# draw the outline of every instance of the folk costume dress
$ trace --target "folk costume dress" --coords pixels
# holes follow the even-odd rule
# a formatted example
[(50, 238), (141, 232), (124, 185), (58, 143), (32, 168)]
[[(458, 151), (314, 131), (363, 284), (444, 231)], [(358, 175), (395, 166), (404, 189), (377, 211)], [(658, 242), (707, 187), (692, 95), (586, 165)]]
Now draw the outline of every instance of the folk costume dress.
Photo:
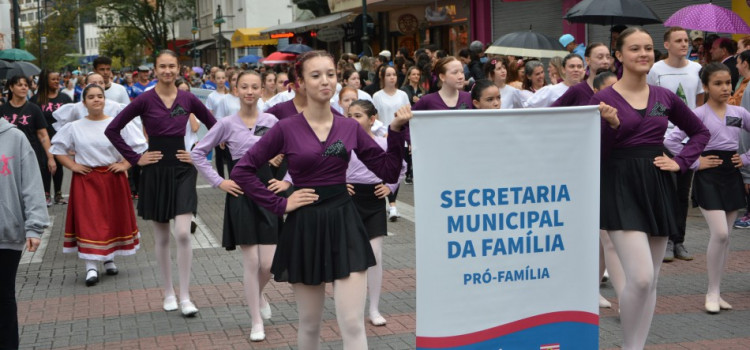
[[(80, 259), (104, 261), (112, 260), (114, 256), (135, 254), (139, 246), (139, 231), (137, 226), (126, 172), (114, 173), (107, 169), (112, 164), (124, 159), (104, 134), (104, 130), (114, 120), (109, 116), (107, 119), (96, 121), (84, 118), (67, 124), (60, 129), (52, 140), (51, 153), (57, 155), (68, 155), (75, 151), (74, 159), (76, 163), (89, 167), (93, 170), (85, 175), (73, 173), (64, 235), (63, 252), (70, 253), (77, 252)], [(144, 152), (148, 146), (141, 130), (130, 124), (122, 130), (122, 138), (135, 152)]]
[(365, 271), (376, 263), (366, 230), (361, 218), (346, 189), (346, 172), (352, 152), (378, 176), (387, 182), (396, 182), (402, 167), (403, 156), (402, 145), (404, 141), (402, 132), (390, 131), (388, 137), (388, 152), (384, 151), (361, 127), (355, 120), (334, 116), (332, 125), (326, 140), (320, 140), (301, 113), (279, 121), (238, 163), (232, 173), (232, 178), (252, 200), (280, 217), (286, 212), (287, 199), (277, 196), (265, 187), (258, 175), (258, 171), (272, 158), (278, 154), (284, 154), (288, 162), (288, 171), (297, 188), (312, 188), (319, 197), (317, 201), (289, 213), (282, 229), (271, 269), (276, 281), (316, 285), (348, 277), (351, 272)]
[[(704, 104), (693, 111), (710, 132), (710, 138), (701, 156), (715, 155), (724, 161), (717, 167), (696, 171), (693, 181), (692, 199), (694, 207), (700, 207), (707, 210), (722, 210), (728, 212), (741, 209), (746, 207), (743, 181), (740, 171), (731, 160), (732, 156), (737, 153), (740, 134), (742, 130), (750, 133), (750, 112), (741, 107), (728, 105), (724, 118), (719, 118), (708, 105)], [(676, 126), (664, 141), (664, 145), (673, 153), (679, 152), (683, 149), (682, 141), (686, 137), (686, 133)], [(750, 150), (740, 156), (744, 166), (750, 165)], [(696, 160), (690, 165), (690, 169), (697, 170), (700, 162)]]
[(143, 219), (166, 223), (178, 215), (197, 212), (197, 194), (196, 190), (197, 172), (192, 164), (182, 162), (176, 157), (177, 151), (185, 149), (184, 137), (189, 116), (192, 112), (209, 129), (217, 122), (200, 100), (191, 93), (179, 90), (175, 99), (171, 106), (167, 107), (157, 93), (155, 88), (143, 93), (117, 115), (106, 129), (105, 134), (121, 154), (134, 166), (138, 163), (142, 152), (136, 152), (127, 144), (119, 132), (133, 119), (140, 116), (147, 135), (149, 136), (149, 151), (162, 151), (163, 158), (155, 164), (143, 166), (139, 185), (140, 197), (138, 203), (138, 213)]
[(635, 110), (612, 86), (599, 92), (592, 97), (590, 105), (598, 105), (603, 102), (617, 109), (620, 126), (616, 129), (611, 128), (607, 122), (602, 120), (601, 132), (602, 162), (600, 189), (601, 206), (600, 211), (600, 228), (604, 230), (630, 230), (644, 232), (651, 236), (664, 237), (677, 230), (675, 217), (677, 202), (676, 190), (670, 172), (661, 170), (653, 164), (654, 158), (664, 154), (663, 137), (669, 121), (681, 128), (691, 138), (684, 148), (673, 158), (683, 173), (698, 158), (709, 139), (709, 133), (698, 118), (685, 104), (682, 100), (669, 90), (660, 87), (649, 85), (649, 94), (647, 106), (644, 110)]
[[(260, 112), (254, 125), (251, 129), (246, 126), (239, 115), (235, 114), (219, 120), (191, 152), (193, 162), (199, 173), (214, 187), (218, 187), (224, 179), (212, 168), (206, 157), (214, 146), (224, 142), (232, 155), (232, 167), (250, 149), (278, 122), (277, 118), (270, 114)], [(281, 223), (280, 217), (259, 206), (246, 195), (236, 197), (227, 193), (225, 202), (222, 246), (228, 250), (235, 250), (237, 245), (276, 244)], [(257, 172), (264, 185), (268, 186), (268, 181), (272, 178), (270, 166), (266, 164)]]

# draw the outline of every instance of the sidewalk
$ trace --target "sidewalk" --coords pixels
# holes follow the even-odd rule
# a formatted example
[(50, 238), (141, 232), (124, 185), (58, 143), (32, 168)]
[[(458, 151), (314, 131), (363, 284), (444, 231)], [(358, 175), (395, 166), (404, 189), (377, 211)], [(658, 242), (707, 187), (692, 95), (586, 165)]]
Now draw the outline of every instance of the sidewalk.
[[(250, 318), (243, 296), (241, 258), (240, 251), (228, 252), (220, 247), (224, 195), (199, 181), (198, 231), (193, 237), (194, 254), (191, 295), (200, 312), (196, 318), (186, 319), (177, 312), (165, 312), (161, 310), (162, 299), (150, 225), (140, 220), (141, 250), (134, 256), (116, 259), (120, 272), (117, 276), (100, 275), (100, 284), (86, 288), (84, 265), (74, 254), (62, 254), (62, 241), (66, 206), (56, 205), (50, 208), (53, 224), (39, 252), (25, 255), (19, 268), (17, 281), (22, 349), (295, 349), (297, 315), (292, 290), (287, 284), (271, 282), (265, 291), (272, 306), (273, 318), (266, 322), (267, 341), (256, 343), (249, 342)], [(697, 257), (691, 262), (677, 261), (663, 265), (658, 290), (657, 307), (647, 349), (750, 349), (750, 230), (736, 230), (732, 233), (731, 252), (722, 287), (722, 295), (735, 309), (712, 316), (703, 311), (706, 276), (705, 253), (708, 237), (705, 222), (698, 211), (690, 211), (686, 247)], [(366, 325), (370, 349), (415, 349), (416, 310), (413, 205), (413, 186), (404, 185), (399, 194), (401, 220), (388, 226), (391, 235), (384, 240), (384, 277), (381, 311), (389, 323), (384, 327)], [(611, 285), (607, 284), (601, 293), (614, 303), (613, 309), (601, 309), (600, 348), (605, 349), (618, 348), (621, 336)], [(324, 349), (342, 349), (329, 286), (321, 335)], [(70, 173), (66, 171), (65, 180), (69, 183)]]

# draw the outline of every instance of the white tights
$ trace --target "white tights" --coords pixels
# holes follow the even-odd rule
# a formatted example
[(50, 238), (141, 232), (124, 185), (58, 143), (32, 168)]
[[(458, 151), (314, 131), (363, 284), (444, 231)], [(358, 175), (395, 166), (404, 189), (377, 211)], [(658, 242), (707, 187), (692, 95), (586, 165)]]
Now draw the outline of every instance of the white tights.
[[(190, 233), (191, 213), (177, 215), (174, 219), (174, 232), (172, 232), (177, 243), (177, 261), (180, 292), (179, 298), (181, 302), (190, 300), (189, 288), (192, 259), (192, 251)], [(153, 221), (156, 258), (161, 271), (163, 289), (165, 297), (176, 295), (172, 281), (170, 248), (169, 244), (170, 236), (170, 223), (161, 223)]]
[(721, 210), (708, 210), (701, 208), (700, 209), (705, 218), (709, 228), (710, 238), (707, 250), (707, 261), (708, 281), (707, 298), (711, 298), (715, 302), (719, 302), (721, 280), (725, 268), (729, 253), (729, 234), (739, 211), (726, 212)]
[(611, 283), (618, 298), (624, 288), (625, 280), (624, 272), (616, 250), (608, 233), (604, 230), (600, 230), (600, 240), (599, 271), (599, 281), (601, 281), (604, 274), (605, 268), (608, 272)]
[(379, 300), (381, 292), (383, 274), (382, 257), (383, 236), (382, 236), (371, 239), (370, 241), (376, 261), (376, 265), (367, 269), (367, 285), (369, 301), (369, 314), (371, 318), (380, 316), (379, 309)]
[(252, 322), (253, 331), (259, 331), (263, 326), (263, 319), (261, 318), (260, 309), (267, 302), (262, 297), (262, 291), (271, 278), (270, 270), (276, 247), (276, 245), (241, 245), (244, 272), (243, 277), (243, 283), (244, 291), (250, 311)]
[[(367, 340), (364, 323), (364, 310), (366, 297), (367, 281), (366, 272), (353, 272), (346, 278), (335, 280), (333, 284), (334, 297), (337, 320), (343, 340), (343, 348), (349, 350), (367, 350)], [(324, 304), (325, 290), (325, 283), (313, 287), (296, 282), (293, 287), (299, 315), (298, 338), (298, 349), (303, 350), (320, 350), (320, 329)]]
[(623, 350), (642, 350), (645, 345), (653, 317), (656, 301), (656, 289), (660, 267), (665, 253), (668, 237), (649, 237), (645, 232), (616, 230), (608, 232), (622, 264), (625, 278), (625, 284), (619, 296), (620, 306), (620, 317), (623, 330)]

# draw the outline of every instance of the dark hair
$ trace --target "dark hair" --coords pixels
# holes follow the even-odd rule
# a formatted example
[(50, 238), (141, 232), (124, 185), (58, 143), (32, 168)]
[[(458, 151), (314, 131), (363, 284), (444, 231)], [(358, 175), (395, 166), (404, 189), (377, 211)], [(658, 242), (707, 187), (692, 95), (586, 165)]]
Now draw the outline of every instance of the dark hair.
[(607, 47), (608, 46), (601, 42), (596, 42), (588, 45), (585, 50), (584, 57), (586, 57), (590, 58), (593, 50), (594, 49), (601, 46), (607, 48)]
[(348, 81), (351, 76), (356, 73), (356, 74), (360, 74), (355, 70), (347, 70), (343, 72), (342, 77), (342, 78), (344, 81)]
[(389, 58), (383, 55), (378, 55), (376, 59), (384, 64), (389, 62)]
[(614, 73), (608, 70), (606, 70), (596, 75), (593, 82), (594, 89), (599, 90), (600, 90), (605, 81), (612, 77), (618, 77)]
[(750, 50), (745, 50), (747, 51), (744, 51), (737, 56), (737, 58), (739, 61), (746, 62), (750, 63)]
[(668, 42), (670, 39), (672, 33), (682, 31), (688, 34), (686, 29), (682, 27), (678, 26), (675, 26), (668, 28), (666, 32), (664, 33), (663, 40), (664, 42)]
[(100, 56), (95, 59), (94, 58), (93, 65), (94, 69), (96, 70), (99, 65), (107, 65), (111, 66), (112, 64), (112, 59), (106, 56)]
[(384, 88), (384, 80), (386, 73), (388, 69), (393, 69), (396, 74), (398, 74), (398, 70), (395, 67), (387, 65), (382, 65), (379, 71), (380, 85), (381, 89)]
[(736, 53), (737, 49), (737, 44), (735, 41), (728, 38), (719, 38), (713, 43), (718, 43), (720, 48), (725, 49), (729, 55), (733, 55)]
[[(9, 100), (13, 98), (13, 93), (10, 87), (20, 84), (21, 80), (25, 81), (25, 82), (29, 87), (31, 86), (29, 78), (23, 75), (15, 75), (9, 79), (6, 83), (6, 90), (8, 90), (8, 94)], [(23, 95), (24, 99), (27, 97)]]
[(237, 74), (237, 79), (235, 83), (235, 87), (237, 87), (240, 80), (243, 76), (249, 75), (253, 75), (258, 77), (261, 79), (261, 83), (262, 85), (263, 81), (261, 74), (253, 70), (243, 70), (238, 72), (234, 70), (233, 74)]
[(189, 81), (188, 81), (184, 78), (180, 77), (175, 80), (175, 86), (179, 88), (180, 85), (185, 84), (187, 85), (190, 90), (190, 85)]
[(487, 79), (480, 79), (475, 82), (472, 88), (471, 93), (472, 100), (479, 101), (484, 90), (485, 90), (490, 87), (495, 86), (493, 82)]
[(508, 71), (509, 62), (506, 56), (499, 56), (499, 57), (491, 59), (484, 65), (484, 75), (485, 77), (494, 79), (494, 72), (498, 64), (500, 64)]
[(49, 76), (57, 72), (46, 69), (43, 69), (40, 73), (38, 86), (36, 98), (37, 100), (37, 104), (41, 106), (47, 104), (49, 101), (49, 94), (54, 91), (58, 91), (59, 87), (54, 87), (49, 85)]
[(441, 59), (449, 56), (445, 50), (438, 50), (436, 51), (435, 52), (435, 56), (437, 59)]
[(620, 33), (620, 35), (616, 41), (615, 50), (618, 51), (622, 52), (622, 48), (624, 44), (625, 39), (631, 35), (636, 33), (641, 32), (645, 33), (650, 36), (650, 33), (641, 27), (637, 26), (631, 26), (626, 29)]
[(367, 100), (363, 100), (359, 99), (361, 100), (356, 100), (351, 103), (350, 108), (353, 106), (358, 106), (363, 109), (363, 110), (368, 117), (371, 117), (377, 114), (378, 112), (376, 108), (372, 102)]
[(467, 49), (463, 49), (459, 51), (458, 56), (464, 58), (470, 58), (471, 54), (469, 50)]
[[(294, 67), (295, 78), (302, 80), (304, 71), (304, 63), (309, 60), (313, 58), (320, 57), (329, 58), (333, 62), (335, 68), (335, 59), (331, 54), (326, 51), (320, 50), (312, 50), (314, 51), (309, 51), (299, 56), (295, 62)], [(292, 74), (290, 70), (290, 79)]]
[(161, 56), (165, 55), (167, 55), (171, 56), (179, 61), (179, 58), (176, 52), (173, 51), (168, 49), (164, 49), (164, 50), (159, 51), (157, 55), (156, 54), (155, 63)]
[(523, 90), (530, 90), (533, 86), (531, 79), (529, 78), (533, 73), (533, 71), (538, 67), (542, 67), (544, 70), (544, 66), (541, 61), (537, 60), (531, 60), (525, 63), (525, 73), (523, 78), (523, 82), (522, 86)]
[[(97, 88), (101, 91), (104, 96), (105, 94), (104, 88), (96, 84), (88, 84), (83, 90), (81, 94), (81, 101), (85, 101), (86, 99), (87, 92), (93, 88)], [(104, 98), (106, 99), (106, 95)]]
[(398, 51), (406, 60), (410, 59), (409, 52), (408, 48), (402, 47), (398, 49)]
[(563, 58), (562, 63), (562, 67), (564, 68), (569, 60), (572, 59), (579, 59), (583, 62), (582, 63), (584, 62), (583, 58), (579, 55), (574, 53), (570, 53)]
[(712, 62), (703, 67), (700, 73), (700, 78), (703, 85), (708, 86), (710, 81), (711, 76), (715, 73), (722, 71), (725, 71), (731, 74), (729, 67), (722, 63)]

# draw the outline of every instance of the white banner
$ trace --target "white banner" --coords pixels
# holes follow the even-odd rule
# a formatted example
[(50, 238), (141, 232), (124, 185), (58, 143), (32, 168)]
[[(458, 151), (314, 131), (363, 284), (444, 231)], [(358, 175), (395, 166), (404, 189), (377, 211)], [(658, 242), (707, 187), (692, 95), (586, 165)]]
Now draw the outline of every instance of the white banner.
[(598, 349), (598, 255), (600, 140), (600, 118), (596, 105), (587, 107), (504, 110), (415, 112), (411, 127), (415, 181), (417, 296), (417, 349), (535, 349)]

